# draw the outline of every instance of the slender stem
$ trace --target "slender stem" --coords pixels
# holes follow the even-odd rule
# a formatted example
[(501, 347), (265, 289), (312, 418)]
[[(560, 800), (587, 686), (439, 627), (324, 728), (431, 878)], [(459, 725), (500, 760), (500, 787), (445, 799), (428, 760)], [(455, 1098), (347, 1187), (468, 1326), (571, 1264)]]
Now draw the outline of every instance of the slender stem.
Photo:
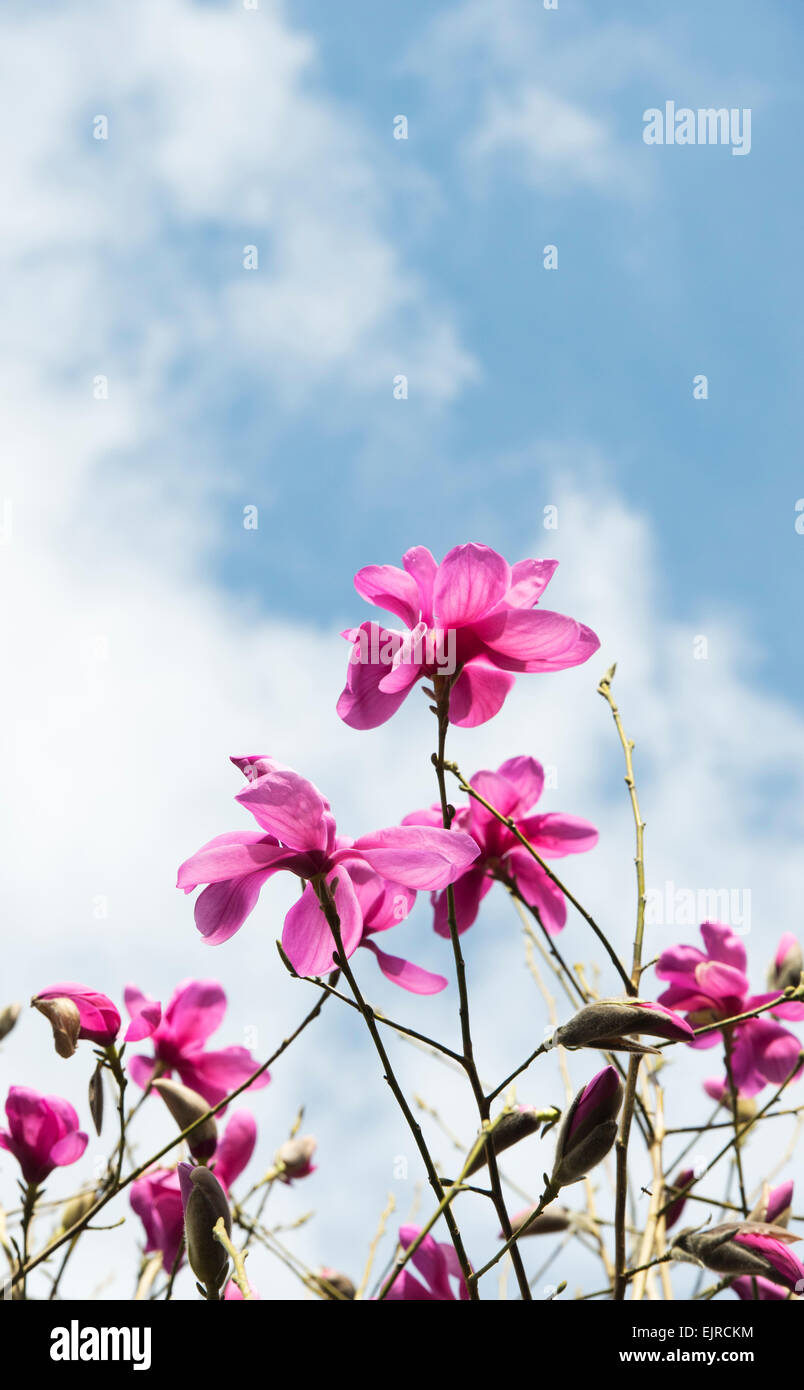
[(27, 1298), (27, 1283), (26, 1279), (28, 1260), (28, 1249), (30, 1228), (34, 1212), (39, 1188), (37, 1182), (33, 1181), (27, 1184), (24, 1197), (21, 1222), (22, 1241), (21, 1262), (20, 1274), (22, 1279), (21, 1296), (23, 1300)]
[(738, 1104), (738, 1092), (734, 1077), (732, 1060), (733, 1046), (733, 1031), (730, 1027), (724, 1030), (724, 1059), (731, 1103), (733, 1125), (735, 1137), (734, 1154), (743, 1216), (747, 1218), (749, 1213), (743, 1169), (740, 1141), (738, 1135), (739, 1127)]
[[(451, 884), (447, 888), (447, 915), (450, 938), (455, 962), (459, 996), (459, 1006), (463, 1051), (463, 1061), (475, 1098), (481, 1123), (486, 1128), (490, 1118), (491, 1099), (485, 1096), (474, 1058), (465, 964), (462, 952), (456, 916), (454, 890)], [(438, 728), (438, 751), (432, 760), (435, 767), (444, 829), (449, 830), (453, 814), (447, 799), (445, 750), (449, 719), (450, 680), (446, 677), (435, 677), (434, 684), (436, 701), (434, 706)], [(493, 1146), (489, 1143), (487, 1160), (491, 1189), (495, 1206), (504, 1236), (510, 1240), (512, 1230)], [(523, 1301), (532, 1301), (531, 1290), (520, 1252), (514, 1247), (512, 1254), (512, 1265)]]
[[(386, 1050), (372, 1010), (363, 998), (344, 949), (340, 929), (340, 922), (334, 899), (326, 883), (321, 881), (318, 888), (320, 902), (337, 947), (336, 963), (346, 979), (364, 1019), (383, 1066), (385, 1078), (403, 1114), (424, 1163), (430, 1185), (439, 1203), (443, 1200), (444, 1190), (419, 1125), (398, 1082)], [(448, 1206), (444, 1214), (453, 1244), (466, 1279), (471, 1269), (456, 1220)]]
[[(644, 823), (641, 814), (634, 775), (632, 758), (634, 742), (626, 737), (618, 708), (611, 693), (611, 683), (615, 669), (613, 665), (599, 683), (598, 691), (609, 704), (623, 750), (626, 770), (625, 782), (629, 792), (634, 820), (636, 841), (635, 858), (637, 885), (636, 921), (633, 948), (630, 993), (638, 995), (642, 968), (642, 952), (645, 916)], [(620, 1130), (616, 1146), (615, 1255), (615, 1278), (613, 1298), (618, 1301), (624, 1300), (626, 1288), (626, 1214), (628, 1183), (627, 1155), (641, 1056), (635, 1055), (629, 1061)]]
[(254, 1295), (246, 1274), (244, 1253), (238, 1250), (226, 1231), (224, 1217), (220, 1217), (213, 1228), (213, 1236), (223, 1247), (233, 1262), (234, 1270), (232, 1277), (243, 1295), (243, 1300), (253, 1300)]

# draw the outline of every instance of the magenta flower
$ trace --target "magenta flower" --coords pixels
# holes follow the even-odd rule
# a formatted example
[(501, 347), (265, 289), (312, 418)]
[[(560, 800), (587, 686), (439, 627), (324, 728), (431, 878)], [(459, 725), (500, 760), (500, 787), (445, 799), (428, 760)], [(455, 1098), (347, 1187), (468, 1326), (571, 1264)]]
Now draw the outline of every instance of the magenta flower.
[[(142, 1221), (146, 1236), (145, 1253), (162, 1252), (164, 1270), (171, 1272), (183, 1238), (184, 1222), (179, 1174), (176, 1168), (168, 1170), (155, 1168), (133, 1182), (130, 1197), (131, 1207)], [(239, 1111), (229, 1119), (225, 1133), (218, 1146), (213, 1167), (216, 1176), (227, 1193), (249, 1162), (255, 1146), (257, 1131), (256, 1122), (251, 1112)]]
[(27, 1184), (40, 1185), (57, 1166), (69, 1166), (83, 1155), (88, 1142), (87, 1134), (79, 1130), (79, 1120), (76, 1111), (67, 1101), (55, 1096), (46, 1096), (26, 1087), (12, 1086), (9, 1090), (5, 1108), (9, 1126), (8, 1130), (0, 1129), (0, 1146), (10, 1152), (17, 1160)]
[[(456, 918), (459, 932), (465, 931), (475, 921), (482, 900), (494, 881), (515, 882), (524, 899), (537, 910), (547, 931), (555, 935), (566, 922), (566, 903), (563, 895), (532, 856), (519, 843), (513, 833), (471, 796), (468, 805), (458, 810), (451, 825), (469, 834), (480, 848), (480, 855), (458, 878), (454, 887)], [(471, 786), (505, 817), (514, 819), (520, 831), (544, 858), (555, 858), (588, 851), (598, 842), (598, 831), (588, 821), (561, 813), (528, 814), (541, 797), (544, 783), (543, 767), (531, 757), (519, 756), (505, 761), (496, 772), (481, 771), (471, 778)], [(439, 825), (443, 823), (440, 805), (406, 815), (402, 825)], [(449, 937), (446, 890), (434, 897), (434, 929), (442, 936)]]
[(355, 577), (355, 589), (370, 603), (398, 616), (406, 626), (400, 631), (369, 622), (341, 634), (353, 644), (346, 684), (336, 708), (345, 723), (363, 731), (387, 722), (419, 679), (458, 674), (451, 686), (449, 716), (453, 724), (472, 728), (489, 720), (499, 711), (515, 680), (512, 673), (554, 671), (583, 663), (599, 648), (599, 640), (590, 629), (572, 618), (535, 608), (556, 567), (556, 561), (528, 559), (512, 565), (486, 545), (472, 543), (456, 546), (439, 565), (426, 547), (414, 547), (403, 556), (403, 570), (391, 565), (363, 567)]
[[(412, 1273), (408, 1265), (397, 1275), (386, 1296), (387, 1299), (401, 1301), (448, 1301), (468, 1300), (469, 1294), (455, 1250), (450, 1244), (436, 1242), (432, 1235), (428, 1234), (412, 1256), (410, 1262), (422, 1277), (424, 1283)], [(419, 1235), (419, 1228), (404, 1225), (399, 1231), (399, 1242), (406, 1251)], [(457, 1299), (450, 1283), (451, 1278), (457, 1281), (458, 1292)]]
[(579, 1181), (604, 1158), (614, 1144), (617, 1133), (617, 1117), (623, 1098), (624, 1091), (618, 1072), (613, 1066), (607, 1066), (594, 1076), (576, 1096), (565, 1114), (558, 1137), (551, 1183), (555, 1190)]
[(269, 757), (232, 758), (250, 780), (250, 785), (235, 798), (252, 813), (262, 830), (233, 832), (214, 838), (179, 868), (178, 886), (188, 892), (206, 883), (195, 904), (195, 922), (207, 942), (218, 944), (235, 933), (253, 909), (264, 881), (280, 870), (290, 871), (305, 882), (304, 892), (285, 917), (282, 946), (299, 975), (323, 975), (333, 968), (334, 939), (318, 897), (325, 884), (334, 897), (345, 954), (348, 958), (361, 944), (371, 949), (389, 978), (415, 992), (430, 993), (443, 987), (443, 979), (386, 954), (367, 938), (407, 916), (418, 889), (442, 889), (461, 875), (478, 854), (477, 844), (464, 832), (417, 826), (393, 827), (351, 841), (338, 836), (329, 804), (313, 784)]
[(690, 1188), (695, 1174), (693, 1169), (686, 1169), (679, 1172), (671, 1185), (665, 1189), (665, 1200), (671, 1196), (674, 1189), (680, 1193), (667, 1208), (665, 1215), (665, 1229), (668, 1230), (676, 1224), (680, 1218), (686, 1205), (687, 1197), (684, 1189)]
[(117, 1036), (121, 1025), (120, 1014), (113, 1002), (105, 995), (86, 986), (73, 983), (60, 983), (39, 992), (31, 1001), (34, 1008), (43, 1002), (66, 999), (72, 1002), (78, 1011), (80, 1023), (77, 1038), (91, 1041), (103, 1047), (111, 1045)]
[[(226, 1286), (222, 1301), (246, 1301), (242, 1292), (234, 1279), (230, 1279)], [(260, 1296), (258, 1291), (253, 1284), (249, 1282), (253, 1301), (260, 1301)]]
[(731, 1291), (737, 1294), (738, 1298), (745, 1301), (784, 1301), (788, 1299), (790, 1293), (777, 1284), (758, 1276), (742, 1276), (733, 1280), (730, 1286)]
[[(222, 1023), (226, 1009), (226, 995), (220, 984), (214, 981), (189, 981), (181, 982), (175, 991), (158, 1026), (151, 1033), (154, 1049), (154, 1057), (134, 1056), (129, 1063), (129, 1071), (136, 1084), (144, 1088), (157, 1076), (170, 1078), (175, 1070), (183, 1083), (204, 1097), (211, 1107), (216, 1105), (257, 1070), (259, 1063), (245, 1047), (231, 1046), (215, 1051), (205, 1051), (204, 1043)], [(141, 1018), (149, 1002), (135, 986), (128, 986), (125, 992), (126, 1003), (133, 1018)], [(268, 1084), (269, 1075), (265, 1073), (251, 1084), (256, 1090)]]
[[(677, 945), (662, 952), (656, 967), (657, 977), (669, 981), (669, 987), (659, 998), (668, 1007), (687, 1013), (687, 1022), (697, 1028), (744, 1013), (778, 998), (781, 1003), (770, 1012), (781, 1017), (795, 1019), (804, 1017), (804, 1006), (784, 999), (778, 991), (752, 996), (746, 972), (747, 959), (744, 945), (727, 925), (706, 921), (700, 928), (707, 954), (692, 945)], [(799, 1040), (766, 1013), (733, 1025), (732, 1068), (735, 1084), (740, 1094), (750, 1098), (770, 1083), (778, 1086), (791, 1075), (801, 1049)], [(723, 1040), (721, 1030), (713, 1029), (689, 1043), (695, 1048), (708, 1048)], [(719, 1100), (729, 1090), (725, 1082), (706, 1082), (707, 1092)]]

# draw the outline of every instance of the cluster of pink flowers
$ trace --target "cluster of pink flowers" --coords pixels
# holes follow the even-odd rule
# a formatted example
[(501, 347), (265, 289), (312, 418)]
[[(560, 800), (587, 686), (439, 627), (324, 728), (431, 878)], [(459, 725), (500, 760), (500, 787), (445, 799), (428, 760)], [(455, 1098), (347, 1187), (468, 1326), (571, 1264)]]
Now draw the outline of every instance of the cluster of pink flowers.
[[(804, 1020), (804, 1003), (786, 1000), (779, 989), (752, 995), (746, 971), (747, 959), (745, 947), (729, 926), (707, 921), (700, 928), (706, 950), (682, 944), (663, 950), (655, 969), (658, 977), (670, 983), (658, 1001), (687, 1014), (687, 1020), (695, 1029), (733, 1018), (776, 1001), (775, 1007), (758, 1016), (730, 1025), (732, 1074), (736, 1088), (742, 1096), (753, 1097), (768, 1084), (781, 1085), (794, 1071), (802, 1049), (799, 1039), (775, 1020), (781, 1018), (792, 1021)], [(712, 1028), (689, 1043), (695, 1048), (709, 1048), (724, 1042), (722, 1029)], [(727, 1077), (705, 1081), (706, 1090), (714, 1099), (721, 1100), (728, 1091)], [(785, 936), (775, 961), (777, 969), (794, 937)]]

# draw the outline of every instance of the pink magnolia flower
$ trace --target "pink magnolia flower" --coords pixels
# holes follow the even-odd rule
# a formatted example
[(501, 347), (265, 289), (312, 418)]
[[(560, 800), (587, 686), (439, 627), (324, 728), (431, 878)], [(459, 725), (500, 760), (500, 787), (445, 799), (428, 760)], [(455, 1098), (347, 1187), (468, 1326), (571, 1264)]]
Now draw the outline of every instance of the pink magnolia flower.
[[(229, 1279), (223, 1297), (223, 1301), (246, 1301), (242, 1292), (233, 1279)], [(249, 1281), (253, 1301), (260, 1301), (260, 1296), (258, 1291), (254, 1285)]]
[(502, 556), (483, 544), (471, 543), (454, 547), (439, 565), (426, 547), (414, 547), (403, 556), (403, 570), (389, 564), (362, 568), (354, 578), (357, 592), (370, 603), (398, 616), (406, 626), (402, 631), (367, 622), (342, 634), (353, 644), (345, 688), (338, 701), (337, 712), (348, 725), (359, 730), (374, 728), (390, 719), (419, 679), (458, 672), (450, 691), (450, 722), (468, 728), (483, 724), (498, 712), (514, 682), (514, 672), (556, 671), (583, 663), (599, 648), (599, 640), (589, 628), (571, 618), (535, 607), (558, 563), (553, 560), (526, 559), (511, 566)]
[(31, 1001), (35, 1008), (42, 1001), (69, 999), (77, 1008), (80, 1020), (80, 1028), (77, 1037), (105, 1047), (114, 1042), (121, 1025), (120, 1014), (113, 1002), (105, 995), (86, 986), (74, 983), (60, 983), (40, 991)]
[(12, 1086), (9, 1090), (5, 1108), (9, 1126), (8, 1130), (0, 1129), (0, 1146), (10, 1152), (17, 1160), (27, 1183), (40, 1185), (57, 1166), (67, 1166), (75, 1162), (84, 1154), (88, 1141), (87, 1134), (79, 1130), (79, 1120), (76, 1111), (67, 1101), (58, 1097), (42, 1095), (28, 1087)]
[(679, 1172), (670, 1187), (665, 1189), (665, 1198), (672, 1195), (672, 1188), (680, 1193), (668, 1208), (665, 1214), (665, 1229), (667, 1230), (676, 1225), (682, 1214), (687, 1202), (687, 1193), (683, 1190), (688, 1188), (695, 1176), (694, 1169), (686, 1169)]
[(420, 993), (430, 993), (444, 987), (444, 980), (383, 952), (367, 938), (407, 916), (418, 889), (441, 889), (459, 877), (478, 854), (476, 843), (464, 832), (417, 826), (393, 827), (351, 840), (338, 836), (330, 805), (314, 785), (290, 769), (267, 757), (232, 758), (251, 782), (235, 799), (252, 813), (262, 830), (233, 832), (215, 838), (179, 867), (178, 886), (188, 893), (201, 884), (207, 885), (195, 904), (195, 922), (206, 941), (217, 944), (233, 936), (253, 909), (264, 881), (280, 870), (289, 870), (305, 882), (304, 892), (285, 917), (282, 941), (285, 952), (299, 975), (323, 975), (333, 968), (334, 939), (317, 895), (324, 884), (333, 892), (346, 957), (363, 944), (372, 950), (385, 974), (404, 987)]
[[(743, 944), (727, 925), (706, 921), (700, 928), (707, 953), (693, 946), (680, 944), (663, 951), (656, 966), (656, 976), (670, 983), (658, 1001), (687, 1014), (687, 1021), (696, 1028), (747, 1012), (777, 998), (782, 1002), (770, 1012), (779, 1017), (797, 1019), (804, 1017), (804, 1005), (784, 1000), (778, 991), (752, 996), (746, 972), (747, 957)], [(790, 1076), (801, 1050), (800, 1041), (766, 1013), (733, 1025), (733, 1046), (731, 1062), (735, 1085), (742, 1096), (751, 1097), (769, 1083), (779, 1085)], [(722, 1041), (721, 1030), (714, 1029), (696, 1038), (689, 1045), (698, 1048), (709, 1048)], [(727, 1082), (705, 1082), (707, 1093), (720, 1100), (728, 1091)]]
[[(171, 1272), (181, 1245), (184, 1227), (183, 1208), (178, 1170), (154, 1168), (132, 1183), (130, 1202), (132, 1208), (142, 1221), (146, 1236), (145, 1254), (160, 1251), (163, 1257), (163, 1268)], [(249, 1111), (239, 1111), (230, 1118), (223, 1137), (218, 1144), (214, 1164), (210, 1164), (226, 1193), (246, 1167), (253, 1153), (258, 1129), (254, 1117)]]
[[(422, 1277), (424, 1283), (412, 1273), (409, 1264), (398, 1274), (386, 1295), (387, 1299), (399, 1301), (448, 1301), (468, 1300), (469, 1294), (455, 1250), (450, 1244), (436, 1242), (432, 1235), (428, 1234), (411, 1258), (410, 1262)], [(399, 1229), (399, 1242), (406, 1251), (420, 1233), (418, 1227), (404, 1226)], [(457, 1281), (458, 1291), (457, 1299), (450, 1283), (451, 1277)]]
[[(175, 1070), (184, 1084), (199, 1093), (211, 1106), (215, 1105), (257, 1070), (259, 1063), (245, 1047), (231, 1046), (218, 1050), (205, 1050), (205, 1042), (222, 1023), (226, 1010), (226, 995), (219, 982), (190, 980), (181, 983), (175, 991), (158, 1026), (151, 1033), (154, 1049), (153, 1058), (141, 1055), (131, 1057), (128, 1070), (136, 1083), (144, 1089), (155, 1076), (171, 1077)], [(150, 1001), (133, 985), (125, 990), (126, 1005), (134, 1018), (141, 1018)], [(251, 1084), (255, 1090), (268, 1084), (269, 1075), (265, 1073)]]
[[(475, 921), (482, 900), (495, 879), (502, 882), (514, 881), (525, 900), (537, 909), (547, 931), (555, 935), (567, 921), (565, 897), (529, 853), (519, 844), (512, 831), (470, 796), (468, 805), (457, 810), (452, 826), (470, 834), (481, 850), (479, 856), (460, 876), (453, 887), (458, 931), (463, 932)], [(599, 833), (589, 821), (561, 813), (528, 814), (540, 799), (544, 783), (543, 767), (533, 758), (519, 755), (504, 762), (496, 772), (480, 771), (471, 778), (471, 786), (502, 814), (515, 820), (519, 829), (543, 858), (555, 858), (588, 851), (596, 845)], [(406, 815), (402, 825), (441, 825), (442, 819), (440, 805)], [(434, 898), (434, 929), (442, 936), (449, 937), (446, 890)]]
[(730, 1286), (731, 1291), (737, 1294), (738, 1298), (745, 1301), (765, 1301), (788, 1300), (789, 1292), (775, 1283), (760, 1276), (742, 1276), (733, 1280)]

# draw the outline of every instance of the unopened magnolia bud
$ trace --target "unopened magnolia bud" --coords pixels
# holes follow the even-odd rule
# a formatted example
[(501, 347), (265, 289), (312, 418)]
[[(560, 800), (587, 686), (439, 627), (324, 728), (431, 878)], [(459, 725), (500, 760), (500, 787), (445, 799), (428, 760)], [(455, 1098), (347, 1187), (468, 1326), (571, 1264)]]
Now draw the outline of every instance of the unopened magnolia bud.
[(323, 1267), (318, 1270), (316, 1278), (318, 1285), (327, 1296), (334, 1301), (339, 1301), (337, 1296), (340, 1295), (340, 1299), (351, 1300), (355, 1299), (356, 1287), (348, 1276), (334, 1269)]
[(278, 1176), (285, 1182), (307, 1176), (316, 1170), (311, 1161), (317, 1146), (317, 1140), (311, 1136), (300, 1136), (285, 1142), (279, 1149), (275, 1157), (275, 1162), (282, 1170)]
[(791, 986), (797, 986), (801, 981), (804, 959), (800, 944), (792, 933), (785, 933), (780, 940), (774, 960), (769, 970), (768, 979), (769, 988), (782, 990)]
[[(542, 1125), (557, 1117), (557, 1112), (553, 1109), (545, 1111), (530, 1107), (521, 1106), (510, 1113), (503, 1115), (496, 1125), (490, 1136), (490, 1141), (495, 1154), (502, 1152), (522, 1140), (537, 1132)], [(466, 1176), (470, 1176), (486, 1165), (488, 1161), (488, 1141), (466, 1171)]]
[(188, 1261), (199, 1282), (213, 1295), (218, 1294), (226, 1279), (229, 1267), (228, 1254), (213, 1233), (218, 1219), (223, 1218), (227, 1235), (231, 1235), (231, 1214), (223, 1188), (210, 1170), (204, 1166), (194, 1167), (180, 1162), (178, 1169), (183, 1210)]
[(21, 1011), (21, 1005), (17, 1003), (13, 1003), (0, 1010), (0, 1040), (7, 1036), (13, 1028), (18, 1018)]
[[(568, 1230), (572, 1224), (572, 1213), (553, 1202), (537, 1217), (529, 1224), (524, 1232), (525, 1236), (552, 1234)], [(512, 1231), (515, 1235), (525, 1226), (536, 1207), (530, 1207), (518, 1213), (511, 1218)], [(499, 1232), (500, 1239), (504, 1239), (503, 1233)]]
[(720, 1274), (763, 1276), (794, 1291), (804, 1277), (804, 1268), (796, 1256), (787, 1246), (797, 1238), (785, 1229), (769, 1223), (747, 1220), (738, 1222), (725, 1223), (706, 1230), (686, 1229), (679, 1233), (673, 1245), (673, 1251), (689, 1255), (708, 1268)]
[[(158, 1079), (152, 1083), (152, 1089), (159, 1093), (181, 1131), (186, 1129), (210, 1109), (209, 1103), (199, 1094), (190, 1088), (167, 1079)], [(187, 1137), (186, 1141), (191, 1154), (199, 1161), (206, 1161), (214, 1154), (217, 1146), (217, 1125), (213, 1115), (195, 1128)]]
[(616, 1117), (623, 1099), (623, 1087), (616, 1069), (610, 1066), (603, 1069), (576, 1096), (566, 1114), (558, 1136), (554, 1168), (550, 1183), (557, 1190), (580, 1180), (605, 1157), (615, 1142), (617, 1131)]
[(693, 1030), (681, 1017), (658, 1003), (633, 999), (605, 999), (585, 1006), (570, 1020), (556, 1030), (552, 1041), (571, 1049), (591, 1047), (606, 1051), (656, 1052), (652, 1047), (634, 1042), (632, 1038), (643, 1034), (673, 1040), (690, 1042), (694, 1037)]
[(56, 1052), (60, 1057), (69, 1058), (75, 1053), (81, 1026), (80, 1013), (75, 1003), (71, 999), (58, 997), (50, 999), (35, 998), (31, 1002), (34, 1008), (46, 1017), (51, 1024)]
[(61, 1232), (66, 1232), (85, 1217), (95, 1204), (97, 1198), (93, 1192), (80, 1193), (63, 1205), (61, 1213)]

